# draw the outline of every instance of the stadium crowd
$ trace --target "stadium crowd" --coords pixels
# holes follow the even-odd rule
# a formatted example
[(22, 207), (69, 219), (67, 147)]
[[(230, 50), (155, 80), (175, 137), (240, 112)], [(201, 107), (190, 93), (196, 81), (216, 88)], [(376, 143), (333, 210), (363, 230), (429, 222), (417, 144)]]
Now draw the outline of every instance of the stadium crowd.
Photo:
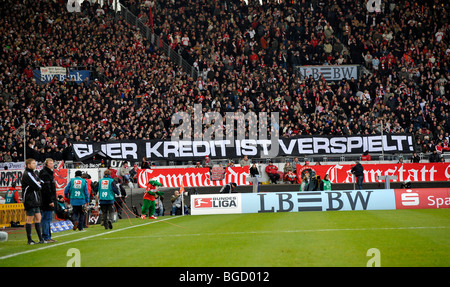
[[(195, 79), (184, 73), (156, 48), (142, 37), (139, 30), (117, 18), (111, 9), (83, 2), (80, 13), (68, 13), (64, 1), (21, 1), (0, 1), (0, 22), (2, 54), (0, 60), (0, 161), (23, 161), (25, 123), (27, 154), (41, 161), (47, 157), (72, 160), (71, 141), (100, 141), (118, 139), (169, 139), (175, 126), (171, 122), (172, 115), (180, 111), (193, 112), (193, 103), (201, 103), (204, 111), (234, 112), (280, 111), (280, 136), (369, 134), (376, 133), (414, 133), (418, 152), (445, 151), (448, 147), (450, 128), (449, 103), (450, 79), (448, 61), (450, 56), (448, 15), (449, 3), (441, 0), (414, 2), (410, 1), (383, 1), (383, 12), (369, 14), (364, 1), (337, 0), (333, 1), (271, 1), (262, 5), (240, 1), (196, 1), (192, 0), (158, 1), (121, 0), (130, 10), (148, 25), (199, 71), (199, 77)], [(330, 65), (361, 64), (369, 71), (357, 79), (346, 79), (332, 83), (322, 79), (302, 78), (295, 71), (295, 65)], [(42, 66), (90, 67), (103, 77), (78, 84), (72, 81), (40, 83), (34, 79), (33, 70)]]

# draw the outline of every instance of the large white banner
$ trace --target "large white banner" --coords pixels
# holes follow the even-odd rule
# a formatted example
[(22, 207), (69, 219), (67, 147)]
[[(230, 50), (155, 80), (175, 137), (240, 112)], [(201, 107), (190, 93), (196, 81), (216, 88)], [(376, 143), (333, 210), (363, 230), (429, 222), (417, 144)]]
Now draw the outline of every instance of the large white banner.
[(151, 141), (137, 140), (132, 141), (128, 140), (109, 142), (73, 142), (73, 149), (78, 161), (82, 161), (98, 154), (112, 159), (138, 161), (144, 157), (150, 160), (159, 160), (163, 159), (176, 160), (197, 160), (204, 159), (206, 155), (212, 158), (233, 158), (245, 156), (254, 157), (268, 157), (275, 150), (273, 156), (297, 156), (315, 154), (361, 154), (366, 151), (370, 153), (403, 153), (414, 152), (415, 142), (413, 134), (388, 134), (386, 135), (321, 136), (302, 136), (278, 139), (273, 146), (271, 140), (258, 140), (246, 139), (230, 141), (231, 140), (191, 141), (149, 140)]

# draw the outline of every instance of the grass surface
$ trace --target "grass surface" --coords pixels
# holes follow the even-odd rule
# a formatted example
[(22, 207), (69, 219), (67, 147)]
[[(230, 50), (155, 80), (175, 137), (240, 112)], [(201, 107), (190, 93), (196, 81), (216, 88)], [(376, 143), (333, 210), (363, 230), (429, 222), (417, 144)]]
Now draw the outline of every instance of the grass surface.
[[(80, 266), (168, 266), (191, 267), (203, 266), (244, 267), (273, 266), (348, 266), (365, 267), (373, 255), (368, 256), (367, 251), (372, 248), (380, 250), (380, 266), (450, 266), (450, 209), (433, 210), (424, 210), (307, 212), (193, 216), (175, 217), (161, 217), (157, 220), (123, 219), (116, 223), (112, 232), (100, 226), (91, 226), (84, 232), (67, 231), (52, 234), (57, 243), (30, 246), (26, 245), (26, 237), (24, 230), (10, 234), (8, 242), (0, 242), (0, 266), (66, 266), (73, 258), (72, 247), (79, 251)], [(34, 228), (32, 237), (36, 239)]]

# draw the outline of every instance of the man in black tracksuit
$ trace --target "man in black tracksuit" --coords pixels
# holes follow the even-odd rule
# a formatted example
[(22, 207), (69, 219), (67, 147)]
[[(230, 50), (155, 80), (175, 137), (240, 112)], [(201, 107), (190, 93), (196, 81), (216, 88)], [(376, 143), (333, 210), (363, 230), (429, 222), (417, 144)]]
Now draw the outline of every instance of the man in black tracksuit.
[(53, 169), (54, 167), (54, 162), (52, 158), (47, 158), (44, 163), (44, 167), (39, 173), (39, 177), (43, 182), (41, 192), (41, 200), (42, 204), (41, 209), (42, 217), (41, 222), (43, 239), (48, 242), (56, 242), (51, 237), (51, 224), (53, 217), (53, 212), (55, 208), (56, 200), (56, 188)]
[(357, 161), (355, 166), (353, 168), (352, 166), (351, 172), (356, 178), (356, 185), (358, 190), (362, 190), (362, 185), (364, 178), (364, 169), (362, 165), (361, 165), (359, 161)]
[(22, 177), (22, 192), (23, 202), (26, 213), (26, 224), (25, 226), (29, 245), (35, 244), (31, 236), (32, 223), (34, 218), (36, 232), (39, 238), (39, 243), (46, 243), (42, 238), (40, 222), (41, 222), (41, 215), (40, 211), (41, 201), (41, 190), (43, 182), (39, 178), (35, 173), (36, 165), (36, 161), (30, 158), (26, 160), (25, 165), (26, 167)]

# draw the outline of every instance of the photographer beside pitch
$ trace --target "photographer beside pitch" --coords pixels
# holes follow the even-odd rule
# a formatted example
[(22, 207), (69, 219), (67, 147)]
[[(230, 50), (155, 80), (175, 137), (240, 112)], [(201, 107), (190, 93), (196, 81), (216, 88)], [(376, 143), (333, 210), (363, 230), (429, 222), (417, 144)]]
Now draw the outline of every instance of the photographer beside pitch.
[(98, 192), (99, 202), (102, 213), (103, 221), (105, 229), (113, 229), (112, 223), (113, 219), (114, 207), (113, 207), (115, 200), (115, 194), (120, 195), (119, 189), (114, 181), (111, 177), (111, 172), (108, 170), (104, 170), (104, 177), (99, 181)]
[(77, 228), (81, 231), (84, 231), (85, 219), (85, 212), (83, 208), (89, 203), (89, 196), (87, 184), (86, 180), (82, 178), (82, 171), (78, 170), (75, 173), (75, 178), (72, 178), (68, 183), (65, 189), (64, 194), (65, 197), (70, 199), (70, 203), (73, 208), (73, 216), (74, 224), (73, 228), (74, 232)]

